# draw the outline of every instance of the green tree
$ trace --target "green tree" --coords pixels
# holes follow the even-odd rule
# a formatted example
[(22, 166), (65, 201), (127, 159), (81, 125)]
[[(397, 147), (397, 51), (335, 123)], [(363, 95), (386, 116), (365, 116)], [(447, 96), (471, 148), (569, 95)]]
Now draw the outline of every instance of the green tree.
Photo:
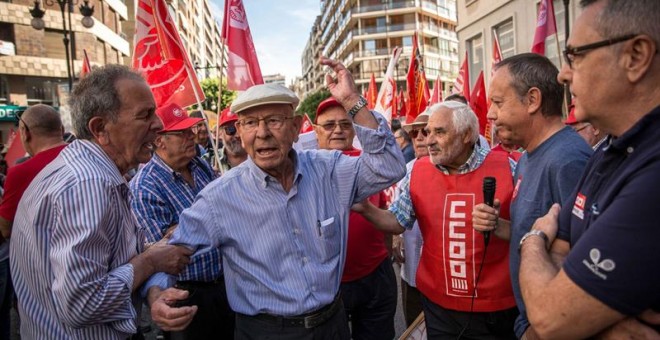
[(307, 113), (311, 120), (314, 121), (316, 113), (316, 109), (320, 102), (330, 97), (331, 95), (329, 91), (325, 89), (320, 90), (315, 92), (307, 96), (300, 104), (296, 112), (299, 114)]
[[(218, 105), (218, 96), (219, 78), (205, 78), (200, 83), (206, 99), (203, 104), (202, 104), (205, 110), (213, 110), (213, 105)], [(226, 108), (234, 100), (237, 95), (235, 91), (229, 90), (227, 89), (226, 84), (227, 84), (226, 79), (223, 79), (222, 95), (221, 100), (221, 107)], [(197, 109), (197, 105), (193, 108)]]

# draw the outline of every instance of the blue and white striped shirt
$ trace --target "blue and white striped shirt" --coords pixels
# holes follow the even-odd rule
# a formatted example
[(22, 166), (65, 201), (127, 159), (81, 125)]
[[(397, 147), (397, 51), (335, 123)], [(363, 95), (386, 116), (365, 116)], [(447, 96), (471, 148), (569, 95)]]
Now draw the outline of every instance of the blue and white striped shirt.
[[(194, 186), (189, 185), (181, 175), (173, 171), (158, 155), (154, 154), (151, 159), (137, 174), (130, 182), (130, 188), (132, 193), (131, 206), (139, 224), (144, 232), (147, 242), (152, 243), (161, 240), (168, 228), (173, 225), (179, 223), (179, 216), (183, 210), (191, 206), (196, 195), (215, 178), (215, 174), (208, 162), (197, 156), (192, 159), (188, 166), (194, 181)], [(198, 257), (178, 276), (178, 280), (192, 280), (211, 281), (221, 277), (221, 258), (219, 250), (215, 249)]]
[[(196, 255), (219, 248), (222, 254), (229, 303), (234, 311), (249, 315), (264, 313), (289, 316), (311, 312), (332, 302), (338, 291), (345, 259), (348, 222), (351, 205), (390, 186), (404, 175), (406, 165), (383, 116), (375, 113), (380, 125), (377, 130), (355, 126), (357, 135), (364, 149), (360, 157), (348, 157), (337, 151), (290, 151), (295, 167), (293, 186), (287, 194), (278, 181), (257, 167), (250, 158), (207, 186), (197, 197), (195, 203), (181, 215), (179, 226), (169, 243), (185, 245), (196, 250)], [(147, 284), (163, 283), (166, 278), (160, 272)]]
[(19, 205), (13, 227), (10, 257), (12, 275), (21, 319), (21, 336), (28, 339), (125, 339), (137, 330), (137, 295), (132, 300), (133, 266), (127, 263), (141, 251), (142, 239), (128, 202), (130, 193), (126, 182), (113, 162), (97, 144), (83, 140), (77, 140), (61, 152), (59, 156), (39, 173), (25, 192)]

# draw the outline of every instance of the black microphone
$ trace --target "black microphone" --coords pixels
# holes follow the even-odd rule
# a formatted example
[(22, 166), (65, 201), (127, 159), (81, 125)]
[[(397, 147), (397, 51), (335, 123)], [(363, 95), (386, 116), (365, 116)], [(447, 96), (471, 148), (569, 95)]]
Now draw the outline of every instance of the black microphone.
[[(493, 177), (484, 177), (483, 182), (483, 189), (484, 203), (489, 206), (493, 207), (496, 188), (496, 179)], [(490, 238), (490, 231), (484, 231), (484, 241), (486, 246), (488, 245)]]

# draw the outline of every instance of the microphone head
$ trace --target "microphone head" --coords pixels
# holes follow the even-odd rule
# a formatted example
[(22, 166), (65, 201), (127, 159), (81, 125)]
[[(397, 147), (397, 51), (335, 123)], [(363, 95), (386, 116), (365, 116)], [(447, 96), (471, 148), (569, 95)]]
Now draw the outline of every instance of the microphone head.
[(483, 182), (483, 192), (490, 191), (494, 192), (496, 188), (496, 178), (492, 177), (484, 177)]

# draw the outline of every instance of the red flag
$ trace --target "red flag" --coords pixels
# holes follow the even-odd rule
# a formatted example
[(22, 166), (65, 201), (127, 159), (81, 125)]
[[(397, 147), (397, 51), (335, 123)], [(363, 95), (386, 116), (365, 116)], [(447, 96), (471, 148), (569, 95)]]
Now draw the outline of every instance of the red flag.
[(182, 43), (176, 26), (169, 13), (165, 0), (138, 0), (138, 6), (136, 18), (136, 28), (135, 45), (132, 63), (133, 68), (143, 74), (151, 89), (158, 107), (164, 106), (171, 103), (175, 103), (184, 108), (206, 99), (193, 70), (192, 65)]
[(493, 49), (492, 54), (491, 75), (491, 79), (494, 72), (495, 66), (496, 65), (502, 60), (502, 56), (498, 38), (495, 30), (492, 31), (493, 35)]
[(424, 72), (422, 56), (418, 49), (417, 36), (416, 32), (413, 36), (413, 46), (407, 78), (408, 98), (408, 110), (406, 118), (406, 123), (412, 123), (417, 116), (426, 109), (429, 97), (425, 98), (425, 94), (428, 89)]
[(422, 72), (421, 75), (423, 79), (423, 97), (426, 104), (428, 107), (428, 102), (429, 102), (431, 98), (431, 94), (427, 78), (426, 77), (425, 72)]
[(232, 90), (245, 90), (251, 86), (264, 83), (246, 14), (242, 0), (225, 0), (224, 16), (221, 35), (228, 49), (227, 75), (228, 83), (228, 88)]
[(81, 69), (79, 78), (81, 79), (85, 77), (87, 74), (91, 72), (91, 65), (89, 60), (85, 49), (83, 49), (83, 60), (82, 67)]
[(433, 93), (430, 100), (429, 105), (431, 105), (442, 102), (442, 87), (443, 87), (441, 79), (439, 74), (438, 74), (434, 87)]
[(374, 74), (372, 72), (371, 78), (367, 92), (366, 98), (368, 103), (368, 109), (373, 110), (376, 104), (378, 95), (378, 91)]
[(480, 134), (484, 135), (486, 127), (488, 121), (487, 117), (488, 107), (486, 99), (486, 91), (484, 82), (483, 71), (481, 71), (478, 77), (474, 88), (469, 101), (470, 106), (477, 116), (480, 128)]
[(407, 97), (408, 95), (406, 91), (401, 91), (399, 94), (399, 107), (400, 105), (399, 117), (400, 119), (405, 116), (407, 115), (408, 109), (408, 99)]
[(22, 157), (26, 156), (26, 152), (20, 137), (20, 130), (14, 131), (12, 128), (10, 131), (10, 135), (7, 142), (8, 150), (4, 158), (6, 161), (8, 167), (14, 166), (16, 161)]
[(305, 113), (303, 117), (303, 122), (301, 125), (301, 127), (299, 133), (301, 134), (313, 131), (313, 125), (311, 120), (307, 114)]
[(382, 114), (386, 118), (389, 123), (393, 118), (398, 116), (396, 101), (397, 84), (394, 78), (394, 72), (402, 50), (398, 47), (395, 47), (392, 51), (392, 55), (387, 68), (384, 79), (379, 90), (374, 110)]
[(394, 86), (392, 95), (391, 96), (391, 105), (390, 110), (391, 114), (390, 121), (391, 123), (391, 119), (398, 118), (398, 108), (399, 104), (397, 91), (396, 86)]
[(545, 40), (550, 36), (557, 32), (554, 10), (552, 0), (541, 0), (538, 13), (536, 29), (532, 49), (532, 53), (536, 53), (541, 55), (545, 55)]
[(469, 77), (468, 55), (466, 51), (464, 60), (460, 69), (459, 74), (454, 83), (454, 86), (451, 93), (457, 94), (461, 94), (465, 97), (468, 102), (470, 101), (470, 86), (469, 82), (470, 76)]

